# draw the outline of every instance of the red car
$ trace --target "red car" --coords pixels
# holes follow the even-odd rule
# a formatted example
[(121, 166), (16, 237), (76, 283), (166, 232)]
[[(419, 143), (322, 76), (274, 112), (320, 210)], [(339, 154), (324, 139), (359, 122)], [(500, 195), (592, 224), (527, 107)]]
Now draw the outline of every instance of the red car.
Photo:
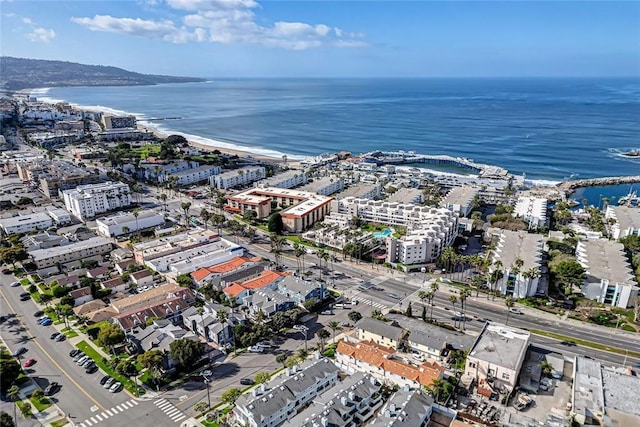
[(24, 364), (24, 367), (29, 367), (36, 363), (36, 360), (32, 358), (32, 359), (27, 360)]

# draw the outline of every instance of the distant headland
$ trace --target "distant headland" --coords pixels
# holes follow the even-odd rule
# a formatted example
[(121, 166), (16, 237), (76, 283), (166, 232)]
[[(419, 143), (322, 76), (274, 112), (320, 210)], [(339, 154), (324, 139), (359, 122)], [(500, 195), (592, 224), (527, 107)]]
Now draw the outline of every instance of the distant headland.
[(70, 62), (32, 59), (3, 56), (0, 59), (0, 88), (15, 91), (30, 88), (53, 87), (90, 86), (119, 86), (152, 85), (167, 83), (203, 82), (207, 79), (191, 77), (182, 77), (158, 75), (150, 75), (138, 73), (111, 66), (87, 65)]

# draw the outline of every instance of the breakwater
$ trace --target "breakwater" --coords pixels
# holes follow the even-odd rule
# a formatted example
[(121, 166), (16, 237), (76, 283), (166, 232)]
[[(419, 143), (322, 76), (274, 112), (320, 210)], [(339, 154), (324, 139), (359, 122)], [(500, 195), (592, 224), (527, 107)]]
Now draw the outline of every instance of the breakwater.
[(624, 184), (640, 183), (640, 175), (636, 175), (634, 176), (629, 176), (607, 177), (584, 179), (566, 181), (557, 185), (558, 189), (568, 194), (570, 194), (578, 188), (602, 186), (606, 186)]

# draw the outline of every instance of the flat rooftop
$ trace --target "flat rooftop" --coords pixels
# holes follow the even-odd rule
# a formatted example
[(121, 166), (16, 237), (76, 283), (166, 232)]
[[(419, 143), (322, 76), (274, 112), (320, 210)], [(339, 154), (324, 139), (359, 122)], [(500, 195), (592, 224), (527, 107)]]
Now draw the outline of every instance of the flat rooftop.
[(576, 360), (573, 390), (573, 411), (579, 414), (587, 411), (595, 415), (599, 414), (604, 416), (604, 399), (602, 373), (601, 364), (597, 361), (580, 356), (577, 356)]
[(473, 201), (474, 197), (478, 194), (479, 190), (478, 188), (469, 186), (461, 186), (459, 187), (453, 187), (445, 197), (441, 200), (440, 205), (441, 207), (445, 207), (453, 205), (457, 205), (464, 206), (470, 205)]
[(494, 258), (499, 259), (505, 268), (510, 268), (518, 258), (522, 260), (523, 264), (519, 271), (524, 272), (532, 268), (540, 268), (541, 259), (541, 255), (543, 248), (543, 235), (539, 234), (529, 233), (525, 231), (518, 231), (502, 230), (500, 236), (498, 245), (494, 254)]
[(348, 188), (337, 194), (336, 196), (340, 198), (351, 197), (355, 197), (359, 198), (375, 190), (380, 184), (368, 183), (358, 183), (352, 185)]
[(508, 369), (517, 370), (519, 362), (524, 360), (524, 355), (528, 346), (530, 332), (496, 323), (489, 323), (481, 334), (471, 351), (470, 356)]
[(640, 208), (634, 208), (626, 206), (610, 206), (607, 208), (612, 210), (614, 214), (620, 230), (639, 229), (640, 227)]
[[(107, 225), (113, 225), (124, 224), (136, 221), (136, 217), (131, 213), (124, 214), (118, 214), (106, 217), (100, 218), (96, 221), (103, 223)], [(156, 213), (152, 211), (140, 211), (137, 220), (139, 221), (143, 219), (150, 218), (158, 218), (156, 217), (164, 218), (164, 215)]]
[(625, 283), (632, 285), (636, 285), (632, 271), (628, 263), (624, 250), (624, 246), (620, 243), (606, 240), (594, 239), (581, 240), (578, 244), (577, 251), (578, 261), (586, 268), (587, 274), (601, 280), (604, 279), (608, 280), (610, 284)]
[(38, 212), (25, 215), (22, 215), (5, 218), (0, 219), (0, 225), (5, 228), (10, 227), (18, 226), (22, 224), (27, 224), (40, 222), (45, 221), (52, 221), (51, 217), (45, 213)]
[(323, 177), (319, 179), (314, 179), (314, 182), (308, 183), (301, 187), (301, 190), (306, 191), (312, 192), (316, 192), (320, 189), (322, 189), (342, 180), (343, 179), (338, 177), (326, 176), (328, 177)]
[(415, 188), (400, 188), (386, 199), (390, 202), (409, 203), (413, 203), (416, 198), (420, 197), (422, 190)]
[(95, 237), (82, 241), (66, 245), (44, 249), (40, 249), (29, 252), (29, 254), (33, 259), (35, 261), (49, 258), (55, 255), (61, 255), (75, 252), (86, 249), (97, 247), (103, 245), (111, 245), (111, 240), (103, 237)]
[(638, 396), (640, 396), (640, 377), (624, 374), (607, 369), (601, 370), (604, 390), (604, 401), (606, 409), (613, 408), (622, 412), (640, 416), (640, 405), (638, 401)]
[(219, 166), (209, 165), (204, 165), (202, 166), (198, 166), (198, 167), (172, 173), (171, 175), (173, 176), (180, 177), (187, 176), (204, 171), (214, 170), (218, 168), (219, 168)]
[(297, 175), (298, 176), (305, 173), (300, 170), (289, 170), (284, 172), (263, 180), (259, 181), (259, 184), (262, 185), (262, 184), (267, 185), (278, 183), (292, 178)]

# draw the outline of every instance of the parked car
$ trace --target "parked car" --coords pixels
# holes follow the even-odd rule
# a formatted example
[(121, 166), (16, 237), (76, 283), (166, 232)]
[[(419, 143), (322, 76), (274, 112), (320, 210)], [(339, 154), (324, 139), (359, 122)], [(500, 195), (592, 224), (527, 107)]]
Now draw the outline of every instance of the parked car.
[(48, 319), (50, 320), (51, 319), (47, 316), (43, 316), (37, 320), (37, 321), (38, 324), (42, 324), (42, 322)]
[(20, 283), (16, 281), (15, 281), (11, 283), (10, 286), (11, 287), (16, 287), (20, 286)]
[(32, 358), (31, 358), (24, 363), (24, 367), (29, 367), (35, 364), (36, 362), (36, 360)]
[(85, 368), (85, 373), (88, 374), (92, 374), (98, 371), (98, 367), (93, 363), (94, 364), (91, 364)]
[(74, 356), (73, 357), (73, 361), (76, 362), (80, 359), (86, 355), (81, 351), (80, 351)]
[(80, 365), (81, 367), (86, 368), (94, 364), (93, 360), (90, 358), (89, 358), (86, 360), (81, 364)]
[(22, 300), (23, 302), (28, 300), (31, 299), (31, 295), (28, 293), (22, 293), (19, 298), (21, 302)]
[(46, 396), (50, 396), (56, 392), (59, 388), (60, 387), (58, 383), (56, 382), (52, 382), (44, 389), (44, 393)]
[(39, 310), (35, 312), (34, 312), (33, 316), (36, 317), (42, 317), (44, 314), (44, 312), (40, 310)]
[(260, 346), (250, 346), (248, 349), (249, 352), (259, 353), (263, 353), (264, 352), (264, 348)]
[(12, 356), (15, 358), (19, 357), (20, 356), (28, 351), (28, 349), (24, 347), (19, 347), (21, 348), (16, 349), (13, 354)]
[(74, 357), (81, 352), (80, 351), (79, 349), (73, 349), (69, 352), (69, 356), (72, 357)]
[(343, 322), (341, 325), (342, 327), (349, 328), (353, 326), (351, 323), (347, 322)]
[(81, 365), (87, 361), (87, 360), (91, 360), (90, 359), (88, 356), (84, 355), (82, 356), (76, 360), (75, 359), (76, 364)]
[(64, 334), (60, 333), (54, 340), (54, 341), (59, 342), (65, 341), (66, 337)]
[(113, 378), (109, 378), (103, 385), (103, 388), (108, 389), (117, 381)]
[(257, 345), (258, 346), (262, 347), (266, 349), (271, 349), (273, 347), (271, 343), (268, 341), (260, 341), (262, 342), (258, 342)]
[(254, 380), (253, 380), (250, 378), (242, 378), (240, 381), (241, 386), (242, 385), (246, 385), (249, 386), (254, 384)]
[(51, 334), (50, 339), (55, 340), (60, 335), (62, 335), (58, 332), (55, 332)]
[(299, 324), (297, 324), (293, 326), (293, 329), (299, 330), (303, 330), (308, 329), (305, 325)]
[(320, 313), (320, 314), (325, 315), (332, 315), (334, 314), (332, 310), (328, 309), (330, 310), (325, 310)]
[(112, 393), (116, 393), (122, 390), (123, 387), (121, 383), (119, 382), (114, 383), (109, 389), (110, 392)]
[(112, 378), (108, 375), (104, 375), (99, 381), (100, 385), (104, 386), (107, 381)]
[(43, 326), (49, 326), (53, 324), (53, 321), (50, 319), (46, 319), (41, 322), (42, 327)]

